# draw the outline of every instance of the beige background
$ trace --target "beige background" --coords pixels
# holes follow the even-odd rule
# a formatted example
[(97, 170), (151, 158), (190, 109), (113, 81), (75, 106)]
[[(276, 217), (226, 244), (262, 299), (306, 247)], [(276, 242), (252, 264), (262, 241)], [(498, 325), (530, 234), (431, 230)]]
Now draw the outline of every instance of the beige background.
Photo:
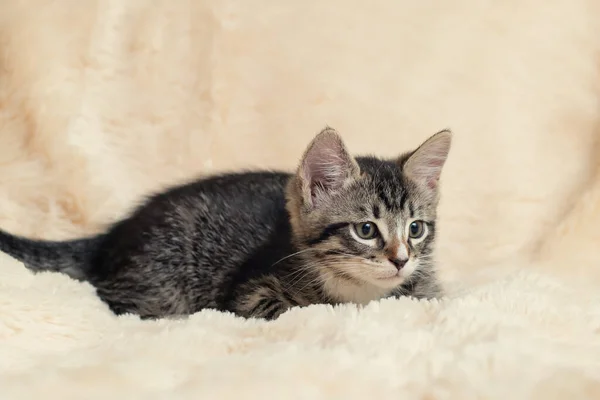
[[(306, 143), (326, 123), (340, 130), (352, 152), (392, 156), (413, 147), (430, 134), (447, 127), (455, 132), (455, 144), (444, 174), (439, 251), (444, 271), (463, 273), (525, 253), (552, 232), (591, 182), (598, 120), (598, 14), (600, 8), (594, 1), (542, 2), (535, 0), (479, 3), (471, 0), (406, 2), (272, 2), (66, 1), (37, 1), (35, 14), (30, 2), (4, 1), (0, 7), (0, 33), (2, 40), (0, 87), (0, 225), (11, 231), (48, 238), (66, 238), (99, 230), (101, 225), (117, 218), (144, 195), (176, 181), (203, 173), (247, 167), (293, 168)], [(563, 246), (557, 242), (546, 249), (550, 252)]]
[[(481, 277), (518, 270), (556, 271), (567, 285), (576, 275), (600, 284), (600, 183), (597, 141), (600, 118), (599, 96), (600, 4), (596, 0), (422, 1), (373, 0), (299, 1), (36, 0), (0, 2), (0, 228), (41, 238), (63, 239), (95, 232), (124, 214), (144, 196), (169, 184), (201, 174), (244, 168), (293, 168), (310, 138), (327, 123), (340, 131), (352, 152), (392, 156), (413, 147), (435, 132), (450, 127), (456, 136), (443, 176), (439, 248), (440, 269), (446, 282), (477, 282)], [(3, 271), (13, 288), (36, 284), (41, 292), (55, 284), (11, 274), (19, 268), (11, 264)], [(23, 295), (19, 303), (7, 300), (5, 311), (35, 306), (40, 299)]]

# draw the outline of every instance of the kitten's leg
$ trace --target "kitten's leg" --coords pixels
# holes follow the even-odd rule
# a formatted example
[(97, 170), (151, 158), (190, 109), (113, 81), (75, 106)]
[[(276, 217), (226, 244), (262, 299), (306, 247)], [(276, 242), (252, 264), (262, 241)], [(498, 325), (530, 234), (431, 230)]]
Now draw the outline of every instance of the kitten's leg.
[(250, 310), (249, 317), (258, 318), (263, 318), (269, 320), (273, 320), (277, 318), (291, 307), (280, 300), (276, 298), (269, 298), (265, 297), (260, 299), (254, 304), (252, 309)]
[(249, 318), (263, 318), (269, 320), (274, 320), (290, 308), (297, 306), (286, 294), (285, 290), (278, 279), (272, 276), (268, 276), (248, 283), (239, 288), (240, 294), (234, 302), (234, 312), (239, 315)]

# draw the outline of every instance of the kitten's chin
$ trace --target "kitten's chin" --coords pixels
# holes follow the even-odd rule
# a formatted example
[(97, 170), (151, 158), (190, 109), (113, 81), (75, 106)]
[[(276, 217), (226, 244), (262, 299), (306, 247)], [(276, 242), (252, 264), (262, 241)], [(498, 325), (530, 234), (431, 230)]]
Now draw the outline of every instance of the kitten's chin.
[(372, 268), (361, 270), (361, 276), (356, 277), (369, 283), (382, 288), (393, 289), (403, 284), (416, 269), (416, 263), (410, 260), (402, 269), (398, 270), (394, 267), (383, 267), (369, 263), (366, 263)]
[(397, 274), (393, 276), (385, 278), (375, 278), (371, 277), (367, 278), (363, 278), (365, 286), (375, 286), (383, 290), (390, 292), (395, 289), (399, 287), (408, 280), (406, 278)]
[(405, 282), (406, 278), (403, 277), (397, 274), (390, 277), (375, 278), (365, 279), (369, 284), (375, 285), (379, 287), (391, 290), (401, 285)]
[(388, 295), (395, 289), (404, 283), (416, 268), (416, 263), (412, 262), (408, 262), (406, 266), (399, 271), (394, 267), (366, 261), (359, 261), (355, 264), (345, 265), (345, 268), (333, 267), (321, 272), (322, 276), (323, 286), (326, 292), (336, 299), (345, 302), (350, 302), (360, 304), (366, 304), (371, 301), (379, 299)]

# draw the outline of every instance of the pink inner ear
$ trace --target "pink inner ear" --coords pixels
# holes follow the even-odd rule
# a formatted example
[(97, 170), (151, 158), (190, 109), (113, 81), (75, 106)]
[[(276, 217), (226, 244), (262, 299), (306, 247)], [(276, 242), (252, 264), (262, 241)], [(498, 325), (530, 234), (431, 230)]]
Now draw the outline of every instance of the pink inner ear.
[(347, 178), (351, 175), (352, 163), (350, 156), (345, 150), (341, 141), (337, 136), (329, 135), (322, 135), (318, 137), (310, 148), (302, 162), (302, 178), (304, 182), (308, 187), (310, 192), (310, 200), (314, 205), (327, 196), (332, 194), (342, 187)]
[(419, 154), (409, 163), (407, 173), (415, 179), (421, 182), (431, 189), (436, 189), (445, 160), (442, 156), (438, 156), (435, 154), (421, 154), (419, 158)]
[(426, 169), (427, 168), (428, 173), (426, 177), (427, 186), (431, 189), (435, 189), (437, 186), (444, 161), (436, 158), (433, 158), (428, 161)]
[(432, 178), (427, 181), (427, 186), (431, 189), (436, 189), (439, 181), (440, 180), (436, 178)]
[(324, 139), (323, 143), (317, 143), (306, 157), (304, 164), (306, 176), (309, 180), (311, 187), (320, 187), (320, 189), (326, 191), (335, 189), (342, 184), (347, 171), (345, 171), (348, 167), (348, 162), (345, 158), (343, 152), (343, 148), (337, 143), (333, 141), (325, 141)]

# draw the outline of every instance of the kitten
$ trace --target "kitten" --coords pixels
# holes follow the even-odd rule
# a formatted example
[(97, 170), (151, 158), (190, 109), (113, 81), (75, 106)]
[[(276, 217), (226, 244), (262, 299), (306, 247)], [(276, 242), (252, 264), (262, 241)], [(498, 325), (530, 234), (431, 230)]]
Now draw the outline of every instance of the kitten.
[(306, 150), (295, 174), (279, 172), (254, 172), (221, 174), (178, 186), (150, 198), (130, 215), (97, 236), (62, 242), (32, 240), (0, 231), (0, 249), (25, 263), (32, 271), (57, 271), (92, 284), (100, 297), (115, 314), (131, 313), (147, 318), (184, 316), (206, 308), (232, 312), (240, 316), (273, 319), (291, 307), (322, 303), (328, 304), (347, 303), (363, 304), (388, 296), (413, 296), (417, 298), (433, 298), (441, 294), (434, 267), (433, 255), (439, 178), (450, 148), (451, 136), (449, 131), (438, 132), (415, 150), (390, 161), (371, 157), (352, 158), (337, 132), (327, 127), (315, 137)]

